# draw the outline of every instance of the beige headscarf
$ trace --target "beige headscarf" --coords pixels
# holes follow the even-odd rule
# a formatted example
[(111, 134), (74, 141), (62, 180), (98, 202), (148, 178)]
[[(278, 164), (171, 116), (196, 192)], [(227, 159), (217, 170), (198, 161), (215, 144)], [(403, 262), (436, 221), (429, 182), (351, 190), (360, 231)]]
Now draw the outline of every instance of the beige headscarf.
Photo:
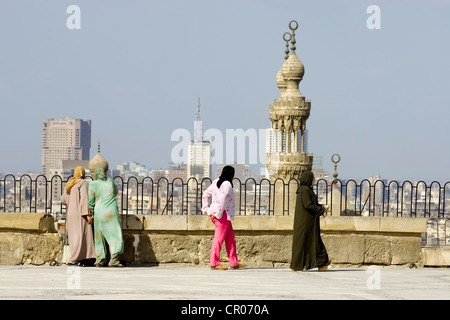
[(85, 169), (81, 166), (79, 166), (75, 168), (74, 175), (67, 183), (65, 189), (66, 193), (69, 194), (72, 187), (78, 183), (80, 181), (85, 178)]

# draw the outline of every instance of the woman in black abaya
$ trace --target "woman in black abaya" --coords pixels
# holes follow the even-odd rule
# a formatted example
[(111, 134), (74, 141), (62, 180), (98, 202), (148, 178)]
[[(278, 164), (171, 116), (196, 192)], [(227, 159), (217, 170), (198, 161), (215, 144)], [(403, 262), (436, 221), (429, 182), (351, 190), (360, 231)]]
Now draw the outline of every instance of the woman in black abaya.
[(318, 199), (312, 188), (314, 181), (314, 174), (310, 171), (305, 171), (300, 178), (300, 185), (297, 191), (293, 233), (292, 254), (290, 268), (295, 271), (302, 271), (318, 267), (320, 272), (331, 268), (330, 263), (326, 249), (320, 237), (320, 226), (319, 217), (326, 212), (328, 208), (318, 203)]

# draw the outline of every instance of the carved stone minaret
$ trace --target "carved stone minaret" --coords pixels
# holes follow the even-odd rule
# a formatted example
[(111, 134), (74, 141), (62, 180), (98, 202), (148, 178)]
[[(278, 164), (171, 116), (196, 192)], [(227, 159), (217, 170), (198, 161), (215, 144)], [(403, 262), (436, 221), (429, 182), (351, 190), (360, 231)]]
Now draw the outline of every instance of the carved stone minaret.
[[(282, 36), (286, 43), (286, 52), (285, 61), (277, 74), (276, 78), (278, 87), (280, 90), (280, 98), (274, 101), (273, 105), (269, 109), (269, 117), (272, 123), (272, 127), (269, 131), (269, 145), (266, 156), (266, 166), (272, 181), (281, 178), (287, 182), (292, 178), (298, 179), (304, 171), (312, 169), (313, 155), (305, 153), (304, 143), (304, 139), (306, 127), (306, 121), (309, 117), (310, 113), (311, 101), (306, 99), (299, 91), (299, 84), (303, 77), (304, 73), (304, 67), (295, 53), (296, 47), (295, 31), (298, 27), (298, 23), (292, 20), (289, 24), (292, 34), (286, 33)], [(291, 45), (289, 54), (289, 40)]]

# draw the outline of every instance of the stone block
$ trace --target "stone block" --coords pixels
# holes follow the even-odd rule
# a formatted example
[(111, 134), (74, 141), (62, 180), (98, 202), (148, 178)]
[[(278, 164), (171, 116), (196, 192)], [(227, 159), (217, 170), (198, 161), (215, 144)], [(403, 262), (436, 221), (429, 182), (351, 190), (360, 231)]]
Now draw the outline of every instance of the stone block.
[(18, 265), (22, 264), (22, 259), (24, 250), (23, 249), (23, 237), (20, 236), (20, 234), (9, 232), (2, 232), (0, 235), (0, 265)]
[(62, 237), (57, 233), (29, 233), (7, 232), (0, 232), (0, 265), (12, 265), (29, 264), (40, 265), (48, 263), (61, 263), (63, 259), (63, 250)]
[[(236, 240), (237, 254), (239, 260), (247, 264), (258, 266), (261, 260), (262, 252), (264, 245), (264, 237), (255, 235), (256, 236), (251, 236), (245, 235), (247, 236), (236, 236)], [(221, 255), (221, 260), (223, 259), (228, 260), (226, 253), (226, 251), (222, 250)]]
[(412, 218), (390, 217), (380, 217), (380, 232), (387, 232), (418, 233), (427, 232), (427, 224), (428, 218)]
[(328, 216), (320, 218), (321, 230), (326, 231), (335, 231), (358, 232), (378, 232), (380, 225), (380, 217), (369, 217), (347, 216)]
[(262, 237), (263, 240), (261, 248), (262, 254), (261, 259), (272, 263), (279, 262), (286, 263), (290, 262), (291, 257), (292, 253), (292, 235), (267, 235)]
[(214, 231), (214, 223), (213, 223), (208, 215), (188, 215), (187, 218), (187, 230), (192, 231)]
[(365, 242), (364, 235), (356, 234), (331, 234), (325, 233), (322, 235), (322, 239), (327, 250), (327, 252), (332, 263), (341, 264), (361, 264), (364, 262)]
[(154, 231), (159, 230), (182, 231), (186, 231), (188, 228), (188, 215), (146, 215), (144, 222), (144, 230), (150, 230)]
[(275, 227), (277, 231), (286, 231), (292, 233), (293, 231), (294, 216), (293, 215), (291, 216), (280, 216), (275, 219)]
[[(209, 236), (204, 236), (199, 240), (197, 248), (198, 250), (198, 254), (199, 264), (209, 265), (210, 257), (210, 251), (212, 243), (213, 235)], [(223, 258), (224, 262), (226, 258), (226, 252), (224, 252), (224, 248), (222, 248), (221, 255), (221, 261)]]
[(389, 265), (391, 261), (391, 254), (392, 256), (391, 247), (391, 243), (390, 239), (384, 236), (378, 235), (365, 235), (365, 241), (364, 264), (376, 264)]
[(158, 234), (144, 234), (140, 236), (137, 251), (136, 258), (137, 262), (146, 263), (199, 263), (198, 250), (199, 237), (193, 236)]
[(324, 231), (355, 231), (354, 221), (353, 217), (330, 216), (329, 216), (321, 216), (320, 218), (320, 222), (321, 230)]
[(57, 232), (55, 226), (55, 222), (54, 218), (50, 215), (37, 213), (0, 213), (0, 229), (13, 230), (22, 230), (38, 232), (42, 232), (53, 233)]
[(414, 264), (422, 266), (423, 265), (423, 261), (421, 245), (421, 239), (417, 237), (407, 236), (391, 236), (391, 256), (392, 254), (391, 264), (395, 265)]
[(257, 216), (235, 216), (233, 223), (234, 230), (249, 231), (263, 231), (261, 230), (269, 231), (276, 230), (276, 221), (278, 217), (272, 216), (267, 216), (263, 217)]
[(439, 247), (435, 248), (422, 248), (423, 262), (424, 266), (443, 267), (449, 267), (450, 265), (450, 247)]
[(251, 216), (235, 216), (234, 220), (232, 221), (233, 229), (236, 231), (244, 231), (253, 230), (252, 221)]

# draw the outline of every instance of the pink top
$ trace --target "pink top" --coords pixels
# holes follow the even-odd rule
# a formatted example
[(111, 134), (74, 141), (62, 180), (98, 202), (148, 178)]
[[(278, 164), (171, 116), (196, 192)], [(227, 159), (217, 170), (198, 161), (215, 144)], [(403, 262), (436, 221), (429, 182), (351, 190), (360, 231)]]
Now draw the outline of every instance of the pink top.
[[(220, 189), (216, 186), (219, 179), (215, 179), (212, 183), (204, 192), (202, 196), (202, 212), (209, 215), (213, 215), (218, 219), (222, 218), (223, 211), (225, 210), (227, 214), (227, 220), (234, 220), (234, 211), (235, 207), (234, 198), (234, 192), (230, 182), (225, 180), (221, 185)], [(209, 200), (212, 196), (211, 205), (209, 205)]]

